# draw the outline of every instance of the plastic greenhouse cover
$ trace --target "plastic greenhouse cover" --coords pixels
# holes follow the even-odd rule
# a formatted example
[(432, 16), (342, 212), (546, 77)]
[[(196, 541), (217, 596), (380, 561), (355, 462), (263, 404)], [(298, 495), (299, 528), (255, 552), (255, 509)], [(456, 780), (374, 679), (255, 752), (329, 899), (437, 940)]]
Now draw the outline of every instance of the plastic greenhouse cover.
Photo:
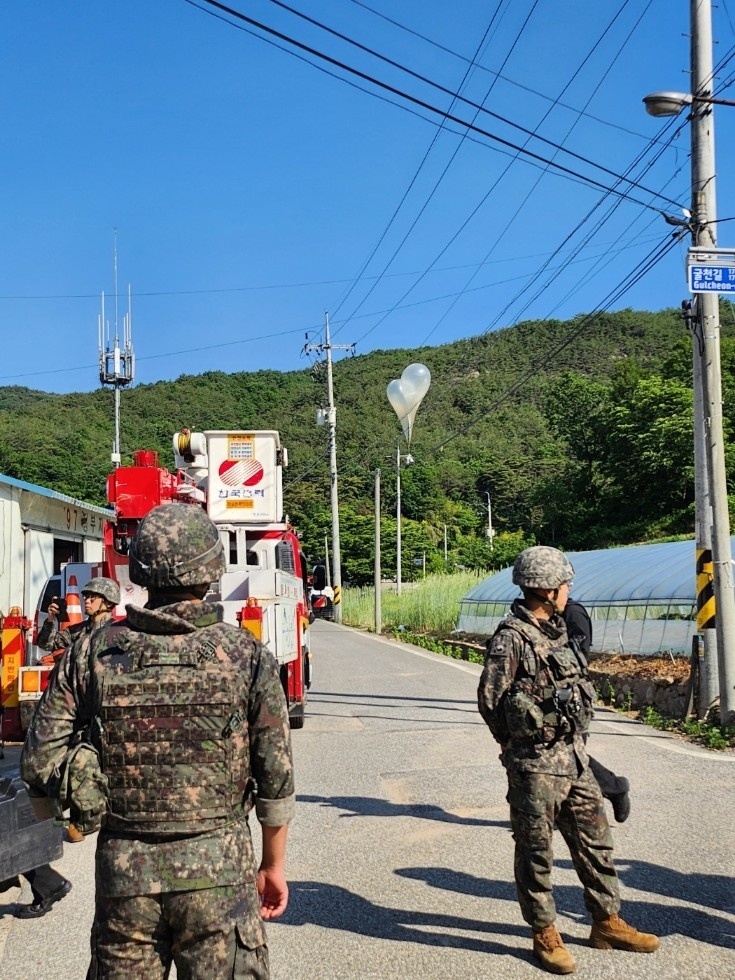
[[(575, 571), (573, 586), (571, 592), (574, 598), (586, 605), (694, 603), (696, 598), (695, 543), (692, 539), (685, 541), (651, 544), (582, 552), (565, 552)], [(466, 594), (462, 602), (510, 602), (520, 594), (519, 588), (512, 584), (512, 569), (508, 568), (490, 576)], [(731, 552), (735, 539), (731, 538)]]

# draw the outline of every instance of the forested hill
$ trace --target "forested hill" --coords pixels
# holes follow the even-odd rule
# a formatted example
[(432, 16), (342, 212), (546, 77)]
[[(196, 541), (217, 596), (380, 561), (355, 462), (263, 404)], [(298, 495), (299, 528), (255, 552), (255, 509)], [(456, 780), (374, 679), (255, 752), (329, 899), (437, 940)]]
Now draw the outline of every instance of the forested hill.
[[(449, 562), (471, 567), (501, 566), (528, 541), (578, 549), (693, 532), (691, 344), (678, 309), (653, 313), (628, 310), (566, 321), (527, 321), (514, 327), (437, 347), (380, 351), (334, 362), (340, 505), (344, 572), (354, 582), (371, 576), (374, 470), (381, 468), (384, 524), (384, 566), (387, 574), (395, 563), (395, 463), (400, 425), (387, 400), (386, 387), (410, 362), (421, 361), (432, 371), (432, 385), (417, 415), (411, 452), (416, 462), (401, 472), (404, 556), (407, 575), (425, 555), (428, 568), (444, 567), (445, 526)], [(278, 429), (289, 452), (285, 497), (290, 516), (304, 534), (306, 552), (315, 560), (323, 553), (324, 535), (330, 531), (327, 429), (316, 425), (316, 410), (327, 403), (325, 365), (301, 371), (211, 372), (123, 390), (121, 420), (123, 466), (138, 448), (157, 449), (162, 465), (172, 466), (171, 436), (177, 429)], [(110, 390), (61, 396), (15, 387), (0, 388), (0, 472), (92, 502), (103, 503), (113, 435), (113, 399)], [(723, 304), (722, 362), (727, 432), (735, 432), (735, 335), (731, 305)], [(489, 492), (496, 536), (492, 552), (486, 535)]]

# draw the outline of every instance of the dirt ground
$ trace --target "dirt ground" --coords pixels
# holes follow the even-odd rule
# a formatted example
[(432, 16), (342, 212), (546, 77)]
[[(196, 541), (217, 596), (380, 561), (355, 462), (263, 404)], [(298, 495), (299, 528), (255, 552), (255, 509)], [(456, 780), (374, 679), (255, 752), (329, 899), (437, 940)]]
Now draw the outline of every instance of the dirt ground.
[[(661, 678), (673, 682), (687, 682), (690, 674), (690, 660), (686, 657), (656, 656), (640, 656), (632, 655), (592, 653), (590, 657), (590, 666), (596, 671), (613, 675), (623, 675), (641, 678)], [(453, 646), (463, 646), (484, 654), (486, 637), (477, 635), (464, 634), (461, 639), (453, 638), (444, 638), (444, 642)]]
[(659, 678), (666, 679), (672, 682), (686, 682), (690, 674), (690, 662), (688, 658), (681, 657), (673, 658), (668, 656), (662, 657), (624, 655), (618, 654), (593, 654), (590, 658), (590, 665), (594, 670), (612, 675), (623, 675), (644, 678)]

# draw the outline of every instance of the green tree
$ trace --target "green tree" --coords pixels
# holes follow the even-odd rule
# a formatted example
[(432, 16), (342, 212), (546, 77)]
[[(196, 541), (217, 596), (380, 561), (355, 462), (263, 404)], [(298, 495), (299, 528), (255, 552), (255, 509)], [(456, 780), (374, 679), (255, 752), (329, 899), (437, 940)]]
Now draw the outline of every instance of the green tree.
[(680, 513), (693, 502), (693, 400), (691, 389), (676, 380), (668, 380), (657, 376), (641, 380), (606, 411), (610, 433), (607, 456), (601, 463), (601, 467), (617, 490), (618, 503), (629, 518), (659, 518), (667, 513)]

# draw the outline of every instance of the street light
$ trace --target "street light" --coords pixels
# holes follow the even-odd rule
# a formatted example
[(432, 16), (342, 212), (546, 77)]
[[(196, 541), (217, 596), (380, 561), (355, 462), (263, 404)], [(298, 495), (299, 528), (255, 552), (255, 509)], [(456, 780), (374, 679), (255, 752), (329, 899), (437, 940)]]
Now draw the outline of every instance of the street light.
[(654, 117), (669, 117), (678, 115), (686, 106), (705, 104), (711, 104), (735, 106), (735, 101), (703, 95), (697, 95), (672, 91), (661, 91), (645, 96), (643, 100), (647, 112)]
[[(716, 609), (717, 660), (719, 671), (720, 714), (722, 723), (728, 723), (735, 712), (735, 596), (731, 559), (730, 534), (722, 416), (722, 388), (720, 362), (719, 297), (714, 291), (697, 294), (695, 319), (699, 333), (693, 345), (694, 356), (695, 413), (702, 416), (695, 419), (695, 470), (707, 470), (707, 477), (697, 487), (701, 490), (697, 504), (697, 563), (706, 565), (708, 526), (711, 519), (711, 553)], [(711, 0), (690, 0), (691, 74), (692, 94), (665, 91), (651, 94), (643, 99), (647, 111), (656, 117), (676, 115), (686, 106), (691, 106), (691, 217), (688, 223), (694, 248), (716, 249), (716, 178), (714, 160), (714, 121), (713, 104), (735, 104), (712, 96), (713, 58)], [(712, 631), (704, 628), (705, 647)]]

